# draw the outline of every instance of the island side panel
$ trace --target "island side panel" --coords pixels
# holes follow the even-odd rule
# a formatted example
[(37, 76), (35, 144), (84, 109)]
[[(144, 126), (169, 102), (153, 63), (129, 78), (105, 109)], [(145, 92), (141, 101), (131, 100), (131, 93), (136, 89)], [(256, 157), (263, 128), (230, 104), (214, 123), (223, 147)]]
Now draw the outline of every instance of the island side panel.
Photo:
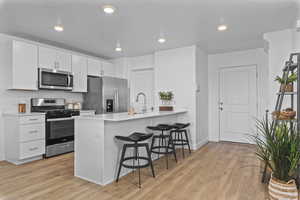
[(103, 185), (103, 170), (104, 150), (103, 152), (104, 146), (104, 122), (103, 120), (81, 117), (75, 119), (75, 147), (74, 152), (75, 150), (74, 165), (74, 174), (75, 176), (97, 184)]
[[(104, 152), (105, 152), (103, 181), (105, 185), (112, 182), (116, 179), (119, 162), (121, 154), (122, 148), (123, 143), (115, 140), (115, 135), (127, 136), (134, 132), (150, 133), (151, 131), (147, 130), (146, 127), (164, 123), (167, 124), (172, 124), (177, 122), (177, 118), (179, 114), (170, 115), (166, 116), (149, 118), (135, 119), (123, 121), (115, 122), (105, 121), (105, 133), (104, 137), (105, 142), (104, 145), (105, 145)], [(130, 169), (122, 168), (121, 173), (121, 177), (127, 174), (131, 171)], [(126, 152), (126, 156), (132, 156), (133, 154), (132, 148)], [(147, 152), (143, 149), (140, 153), (140, 155), (145, 156)], [(151, 140), (149, 140), (149, 147), (150, 149)]]

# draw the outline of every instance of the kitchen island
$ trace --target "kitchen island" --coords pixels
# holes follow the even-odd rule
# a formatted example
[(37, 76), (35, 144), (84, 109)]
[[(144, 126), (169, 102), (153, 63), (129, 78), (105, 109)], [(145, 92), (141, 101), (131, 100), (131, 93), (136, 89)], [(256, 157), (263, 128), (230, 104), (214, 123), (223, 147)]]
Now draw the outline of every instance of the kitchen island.
[[(149, 132), (146, 128), (147, 126), (151, 126), (163, 123), (170, 124), (178, 122), (185, 122), (187, 110), (183, 109), (178, 110), (167, 112), (151, 112), (143, 114), (128, 115), (128, 113), (100, 114), (100, 115), (76, 117), (75, 120), (75, 148), (74, 175), (85, 180), (101, 185), (105, 185), (111, 183), (116, 179), (117, 169), (123, 144), (114, 139), (116, 135), (127, 136), (134, 132), (142, 132), (144, 133)], [(122, 168), (121, 176), (123, 176), (130, 172), (130, 169)], [(127, 151), (126, 155), (132, 155), (133, 151)], [(146, 153), (142, 148), (140, 154), (142, 155)]]

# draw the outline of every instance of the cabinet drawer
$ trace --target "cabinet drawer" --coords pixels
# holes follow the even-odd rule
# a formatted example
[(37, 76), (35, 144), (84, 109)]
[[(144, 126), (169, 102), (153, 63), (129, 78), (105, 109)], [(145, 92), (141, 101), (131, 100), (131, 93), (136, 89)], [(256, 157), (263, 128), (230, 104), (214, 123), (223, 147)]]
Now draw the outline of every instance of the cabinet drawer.
[(20, 117), (20, 124), (26, 124), (41, 123), (45, 123), (45, 116), (41, 115), (37, 116), (26, 116)]
[(20, 125), (20, 142), (25, 142), (34, 140), (45, 139), (45, 125), (44, 123), (42, 124), (34, 124)]
[(45, 140), (36, 140), (38, 141), (34, 141), (28, 142), (20, 143), (20, 159), (32, 158), (30, 157), (32, 157), (41, 155), (45, 153)]

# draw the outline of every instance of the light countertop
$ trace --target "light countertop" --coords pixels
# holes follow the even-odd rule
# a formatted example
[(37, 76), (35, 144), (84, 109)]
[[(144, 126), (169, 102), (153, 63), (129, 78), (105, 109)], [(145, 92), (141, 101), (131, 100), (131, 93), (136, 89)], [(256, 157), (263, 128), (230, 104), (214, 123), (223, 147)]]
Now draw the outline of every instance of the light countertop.
[(87, 116), (77, 117), (76, 118), (85, 118), (95, 119), (113, 122), (124, 121), (137, 119), (148, 118), (164, 116), (179, 114), (188, 112), (187, 111), (186, 109), (176, 109), (178, 110), (170, 111), (161, 111), (163, 112), (156, 111), (152, 112), (148, 112), (144, 114), (140, 114), (130, 115), (129, 116), (127, 112), (122, 113), (104, 114), (99, 114), (91, 116)]
[(2, 114), (4, 115), (2, 116), (15, 116), (19, 117), (28, 116), (36, 116), (45, 115), (45, 113), (39, 112), (28, 112), (24, 113), (10, 112), (6, 112)]

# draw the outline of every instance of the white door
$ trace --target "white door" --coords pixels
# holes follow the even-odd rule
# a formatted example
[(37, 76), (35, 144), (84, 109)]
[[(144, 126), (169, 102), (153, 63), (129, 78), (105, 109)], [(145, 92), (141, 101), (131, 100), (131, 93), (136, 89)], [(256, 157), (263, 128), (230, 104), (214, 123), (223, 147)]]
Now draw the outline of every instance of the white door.
[(251, 143), (250, 135), (255, 132), (255, 119), (257, 115), (257, 83), (256, 66), (247, 66), (243, 67), (238, 67), (223, 69), (220, 72), (220, 97), (219, 101), (220, 123), (220, 140), (224, 141), (228, 141), (246, 143)]
[(72, 55), (72, 71), (74, 75), (73, 80), (73, 92), (87, 92), (87, 59), (88, 58), (77, 55)]
[(131, 101), (133, 105), (137, 110), (137, 111), (141, 111), (144, 101), (143, 97), (141, 96), (139, 100), (139, 103), (136, 102), (136, 98), (138, 93), (141, 92), (145, 93), (146, 97), (147, 110), (151, 109), (154, 103), (153, 100), (154, 100), (153, 95), (154, 97), (154, 71), (151, 67), (147, 69), (143, 69), (133, 70), (131, 71), (130, 80), (130, 91)]
[(38, 49), (36, 45), (31, 44), (18, 41), (13, 41), (13, 77), (12, 88), (15, 89), (33, 90), (37, 90), (38, 73), (37, 66), (38, 59), (37, 57), (37, 53)]

